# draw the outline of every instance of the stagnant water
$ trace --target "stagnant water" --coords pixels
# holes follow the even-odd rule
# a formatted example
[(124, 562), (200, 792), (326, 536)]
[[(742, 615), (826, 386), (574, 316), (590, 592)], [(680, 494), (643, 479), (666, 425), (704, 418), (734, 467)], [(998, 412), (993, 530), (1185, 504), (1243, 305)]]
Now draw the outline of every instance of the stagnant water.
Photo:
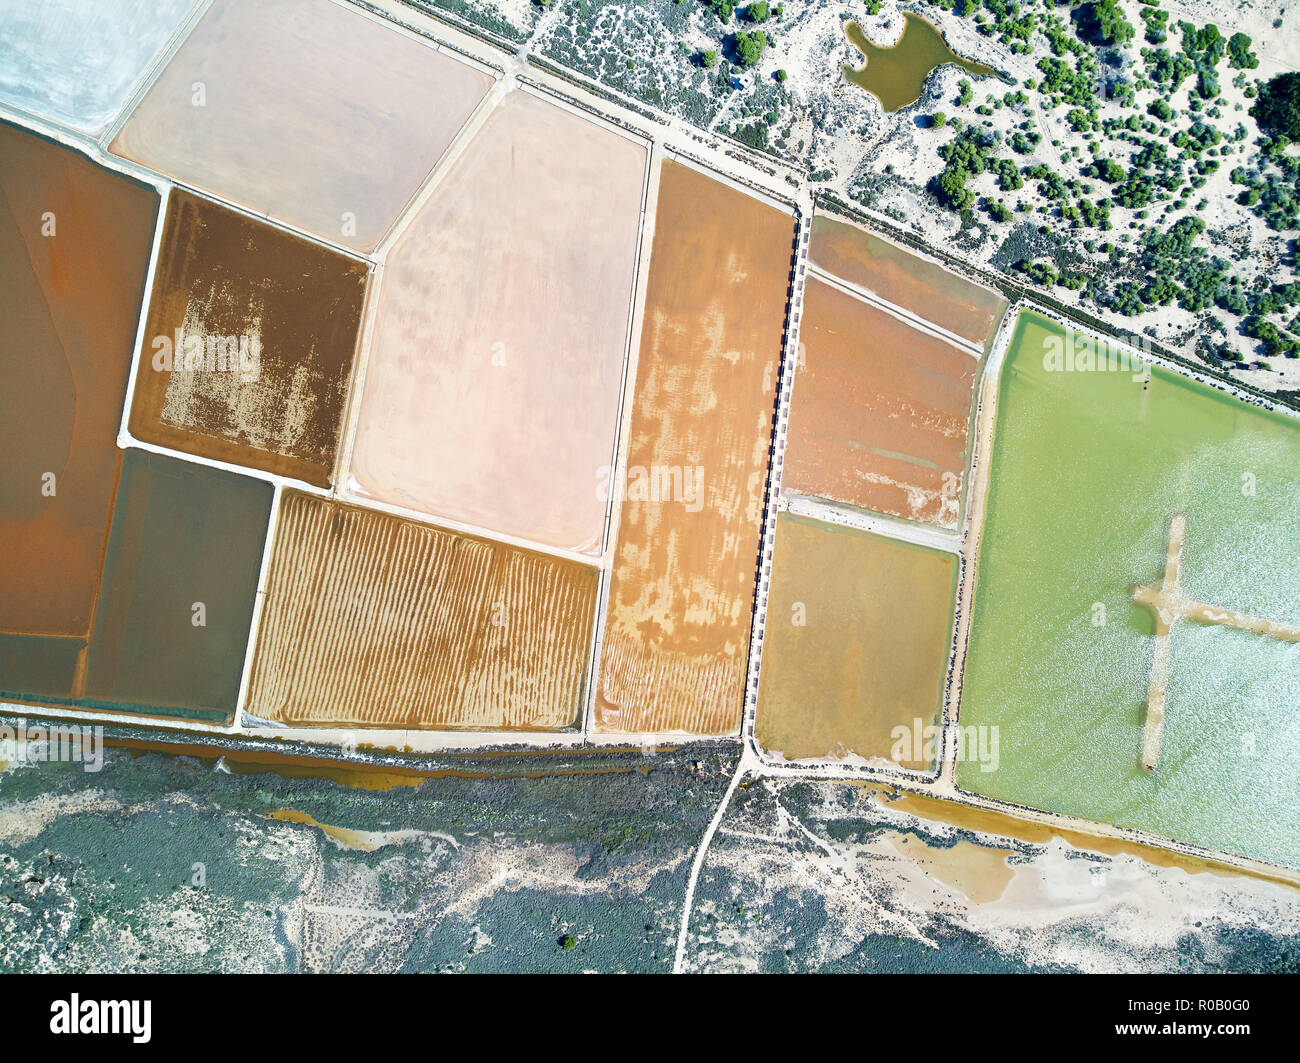
[(927, 77), (936, 67), (952, 62), (974, 76), (997, 75), (994, 68), (965, 59), (950, 49), (938, 29), (920, 16), (904, 12), (905, 25), (899, 41), (891, 47), (881, 47), (871, 43), (858, 22), (850, 21), (845, 26), (845, 35), (867, 60), (859, 69), (845, 64), (842, 69), (846, 79), (876, 96), (886, 112), (894, 112), (917, 101), (922, 94)]
[(1153, 615), (1130, 598), (1135, 585), (1160, 583), (1172, 517), (1187, 515), (1182, 585), (1192, 598), (1273, 620), (1300, 623), (1300, 421), (1259, 409), (1171, 372), (1156, 370), (1146, 384), (1125, 371), (1063, 371), (1045, 365), (1044, 355), (1065, 336), (1061, 327), (1036, 313), (1021, 314), (1002, 372), (987, 519), (980, 551), (972, 633), (960, 714), (961, 724), (999, 727), (1002, 759), (996, 772), (958, 764), (959, 785), (996, 798), (1148, 830), (1171, 838), (1300, 867), (1300, 646), (1240, 630), (1181, 621), (1175, 626), (1162, 753), (1157, 772), (1146, 773), (1139, 764), (1153, 641)]

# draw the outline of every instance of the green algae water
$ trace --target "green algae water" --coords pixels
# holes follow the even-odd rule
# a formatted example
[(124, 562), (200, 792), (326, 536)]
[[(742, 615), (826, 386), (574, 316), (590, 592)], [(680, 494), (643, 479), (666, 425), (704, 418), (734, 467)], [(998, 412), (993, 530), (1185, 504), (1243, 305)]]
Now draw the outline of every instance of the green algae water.
[(920, 16), (904, 12), (905, 25), (899, 40), (894, 46), (883, 48), (872, 43), (858, 23), (849, 21), (845, 26), (845, 35), (866, 60), (865, 66), (856, 69), (846, 64), (842, 69), (846, 79), (876, 96), (886, 112), (894, 112), (917, 101), (922, 94), (926, 78), (938, 66), (951, 62), (974, 76), (997, 75), (994, 68), (964, 59), (951, 50), (938, 29)]
[(1139, 764), (1154, 632), (1153, 614), (1130, 599), (1135, 584), (1160, 584), (1172, 516), (1187, 515), (1182, 586), (1195, 599), (1276, 621), (1300, 623), (1300, 421), (1256, 408), (1172, 372), (1155, 369), (1145, 384), (1126, 371), (1063, 371), (1045, 365), (1045, 353), (1066, 337), (1064, 329), (1039, 314), (1021, 313), (1001, 374), (999, 403), (960, 723), (999, 727), (1001, 755), (997, 770), (983, 773), (975, 763), (957, 765), (960, 786), (994, 798), (1150, 831), (1170, 838), (1291, 866), (1300, 864), (1300, 646), (1235, 629), (1184, 622), (1175, 624), (1161, 760), (1150, 775)]

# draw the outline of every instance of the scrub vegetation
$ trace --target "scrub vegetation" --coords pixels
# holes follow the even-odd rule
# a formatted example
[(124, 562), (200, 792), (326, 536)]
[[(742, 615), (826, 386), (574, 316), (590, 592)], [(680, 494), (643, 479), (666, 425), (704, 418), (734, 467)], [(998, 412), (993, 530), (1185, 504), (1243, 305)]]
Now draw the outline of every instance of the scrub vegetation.
[[(1141, 36), (1116, 0), (1099, 0), (1066, 12), (1051, 0), (1038, 4), (988, 0), (967, 14), (982, 34), (1036, 54), (1038, 76), (1024, 79), (1010, 91), (978, 95), (966, 79), (949, 105), (958, 111), (927, 127), (953, 129), (936, 149), (943, 168), (929, 181), (928, 192), (940, 206), (961, 216), (963, 225), (987, 224), (1005, 240), (1001, 265), (1038, 285), (1079, 293), (1080, 301), (1128, 318), (1173, 305), (1195, 317), (1202, 335), (1197, 352), (1214, 364), (1300, 355), (1300, 287), (1295, 283), (1292, 233), (1298, 225), (1300, 170), (1290, 139), (1300, 134), (1300, 75), (1285, 73), (1265, 82), (1250, 75), (1260, 65), (1249, 36), (1239, 32), (1227, 37), (1213, 24), (1172, 23), (1168, 12), (1154, 6), (1140, 7)], [(1242, 276), (1233, 253), (1243, 214), (1254, 220), (1278, 253), (1271, 278)], [(997, 111), (1011, 112), (1010, 127), (995, 119)], [(1046, 129), (1064, 135), (1045, 142)]]
[[(1300, 76), (1288, 72), (1296, 17), (1280, 5), (1237, 9), (1215, 0), (1189, 7), (1136, 0), (917, 0), (852, 0), (844, 5), (700, 0), (567, 0), (519, 23), (532, 55), (589, 79), (627, 101), (659, 111), (790, 165), (789, 179), (894, 223), (929, 244), (1035, 285), (1061, 300), (1272, 390), (1300, 391), (1299, 307), (1291, 305), (1300, 174)], [(920, 100), (888, 114), (868, 92), (850, 92), (842, 72), (863, 62), (844, 28), (854, 22), (879, 49), (896, 45), (909, 12), (929, 21), (958, 56), (998, 71), (985, 77), (944, 64), (928, 76)], [(496, 0), (444, 0), (498, 11)]]

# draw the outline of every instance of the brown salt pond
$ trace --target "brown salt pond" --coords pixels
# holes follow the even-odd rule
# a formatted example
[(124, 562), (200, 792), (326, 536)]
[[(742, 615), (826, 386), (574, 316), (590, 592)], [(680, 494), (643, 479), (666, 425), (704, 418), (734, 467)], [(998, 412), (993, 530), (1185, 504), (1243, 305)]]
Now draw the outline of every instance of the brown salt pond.
[(369, 271), (365, 264), (177, 188), (171, 193), (134, 392), (129, 430), (139, 440), (328, 487), (331, 482), (343, 412)]
[(577, 553), (600, 554), (608, 506), (601, 490), (613, 457), (634, 281), (646, 148), (634, 141), (521, 90), (506, 97), (397, 240), (385, 263), (350, 468), (349, 488), (357, 495)]
[(269, 484), (219, 470), (132, 449), (123, 459), (92, 632), (88, 640), (0, 635), (0, 692), (8, 698), (124, 713), (221, 723), (234, 718), (272, 494)]
[(796, 371), (782, 487), (785, 491), (815, 496), (883, 514), (953, 529), (958, 525), (962, 483), (967, 463), (969, 426), (979, 359), (972, 353), (936, 337), (853, 295), (812, 277), (806, 286), (805, 309), (800, 331), (802, 360)]
[[(0, 363), (0, 543), (0, 632), (17, 637), (86, 639), (93, 612), (120, 458), (116, 444), (158, 209), (156, 191), (95, 165), (77, 153), (0, 121), (0, 317), (4, 322), (3, 356)], [(65, 670), (72, 642), (17, 649), (11, 639), (0, 679), (0, 689), (14, 690), (19, 661), (27, 660), (36, 675)]]
[(291, 725), (421, 728), (563, 729), (577, 724), (584, 703), (598, 578), (595, 568), (289, 490), (283, 494), (247, 704), (250, 716)]
[(174, 178), (358, 251), (372, 251), (491, 86), (490, 75), (352, 9), (326, 0), (215, 0), (141, 101), (111, 145), (112, 151)]
[(756, 721), (756, 738), (764, 750), (791, 760), (820, 758), (882, 761), (916, 771), (933, 768), (926, 730), (937, 725), (942, 703), (953, 623), (957, 570), (955, 555), (786, 513), (778, 517)]
[(739, 727), (759, 546), (761, 518), (794, 234), (793, 217), (683, 165), (670, 161), (663, 164), (631, 423), (626, 493), (613, 563), (596, 706), (596, 725), (608, 731), (728, 733)]
[(813, 266), (864, 289), (978, 346), (987, 345), (1008, 304), (1000, 294), (965, 279), (928, 260), (919, 257), (855, 225), (824, 214), (814, 215), (809, 253)]
[(84, 698), (94, 707), (215, 721), (231, 720), (236, 707), (273, 492), (272, 487), (262, 481), (144, 451), (130, 450), (125, 455), (86, 672)]

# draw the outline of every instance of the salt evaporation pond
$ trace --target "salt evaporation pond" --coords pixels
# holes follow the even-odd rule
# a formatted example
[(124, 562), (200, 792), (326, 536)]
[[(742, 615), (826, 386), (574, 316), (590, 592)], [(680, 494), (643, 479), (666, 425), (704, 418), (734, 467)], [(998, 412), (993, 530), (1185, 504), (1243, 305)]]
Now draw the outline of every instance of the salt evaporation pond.
[(1292, 625), (1300, 621), (1300, 423), (1158, 368), (1146, 383), (1131, 371), (1061, 371), (1046, 358), (1055, 343), (1068, 344), (1064, 329), (1039, 314), (1022, 313), (1003, 367), (987, 515), (980, 552), (972, 631), (959, 722), (1000, 728), (1001, 759), (997, 772), (958, 763), (959, 785), (991, 797), (1149, 831), (1181, 841), (1293, 866), (1300, 865), (1300, 645), (1221, 625), (1175, 624), (1162, 751), (1157, 771), (1149, 773), (1139, 764), (1155, 630), (1153, 613), (1130, 599), (1135, 584), (1160, 584), (1172, 518), (1186, 514), (1183, 589), (1194, 599)]

